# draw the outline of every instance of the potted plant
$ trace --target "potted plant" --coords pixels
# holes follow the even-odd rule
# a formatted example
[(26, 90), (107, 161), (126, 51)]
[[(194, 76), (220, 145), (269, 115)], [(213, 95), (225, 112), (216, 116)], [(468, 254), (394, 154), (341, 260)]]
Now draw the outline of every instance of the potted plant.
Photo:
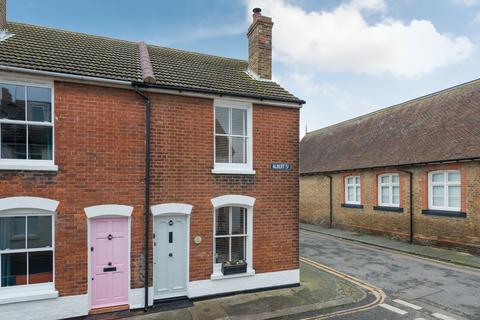
[(223, 275), (229, 275), (233, 274), (246, 273), (247, 269), (247, 265), (246, 261), (242, 260), (237, 260), (235, 261), (227, 261), (223, 263), (222, 264), (222, 271)]

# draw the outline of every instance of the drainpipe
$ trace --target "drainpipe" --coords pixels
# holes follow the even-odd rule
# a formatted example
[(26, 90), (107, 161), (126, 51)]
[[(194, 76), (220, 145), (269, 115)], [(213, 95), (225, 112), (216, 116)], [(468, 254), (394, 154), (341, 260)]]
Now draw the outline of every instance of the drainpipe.
[(145, 217), (145, 272), (144, 287), (145, 291), (144, 295), (145, 299), (144, 306), (144, 311), (147, 311), (148, 307), (148, 291), (149, 269), (149, 227), (150, 221), (149, 217), (150, 211), (150, 145), (150, 128), (151, 122), (150, 118), (151, 108), (151, 101), (150, 97), (146, 95), (139, 90), (137, 86), (135, 86), (135, 92), (145, 100), (145, 199), (144, 201)]
[(332, 184), (332, 177), (331, 175), (323, 174), (321, 175), (329, 178), (329, 226), (330, 230), (332, 228), (333, 220), (333, 214), (332, 193), (333, 189)]
[(409, 241), (411, 245), (413, 243), (414, 231), (413, 209), (413, 173), (410, 171), (399, 168), (400, 171), (409, 174), (409, 199), (410, 197), (409, 206), (410, 217), (409, 228), (410, 228), (409, 235)]

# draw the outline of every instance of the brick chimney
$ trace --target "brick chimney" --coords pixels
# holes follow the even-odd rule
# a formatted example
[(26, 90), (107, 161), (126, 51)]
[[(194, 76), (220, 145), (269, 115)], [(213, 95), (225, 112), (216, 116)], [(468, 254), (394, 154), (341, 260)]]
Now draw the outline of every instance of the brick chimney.
[(7, 0), (0, 0), (0, 33), (7, 33), (7, 18), (6, 20), (7, 12)]
[(249, 28), (247, 33), (249, 49), (248, 68), (251, 71), (263, 79), (272, 79), (272, 31), (273, 23), (271, 18), (262, 16), (260, 7), (253, 9), (253, 21)]

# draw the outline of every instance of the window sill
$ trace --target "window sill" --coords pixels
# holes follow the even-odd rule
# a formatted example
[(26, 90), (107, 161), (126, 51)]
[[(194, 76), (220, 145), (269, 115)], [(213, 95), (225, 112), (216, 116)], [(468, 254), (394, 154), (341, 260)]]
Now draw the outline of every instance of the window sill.
[(438, 210), (428, 209), (424, 209), (423, 211), (422, 209), (422, 214), (427, 215), (438, 216), (449, 217), (466, 218), (466, 213), (464, 212), (458, 211)]
[(0, 170), (16, 170), (23, 171), (21, 170), (30, 171), (50, 171), (57, 172), (58, 170), (58, 166), (48, 162), (46, 164), (45, 162), (35, 163), (35, 161), (0, 161)]
[(373, 210), (382, 211), (398, 212), (400, 213), (404, 211), (404, 209), (399, 207), (381, 206), (375, 206), (374, 205)]
[(211, 280), (219, 280), (237, 278), (246, 277), (250, 277), (255, 275), (255, 270), (250, 269), (252, 270), (247, 270), (247, 272), (243, 273), (228, 275), (226, 276), (221, 273), (222, 272), (217, 273), (213, 273), (210, 277)]
[(351, 208), (362, 209), (364, 208), (364, 206), (360, 204), (352, 204), (345, 203), (341, 204), (341, 207), (347, 208)]
[(0, 289), (0, 305), (5, 304), (23, 302), (41, 300), (51, 299), (58, 298), (59, 294), (55, 289), (44, 289), (42, 290), (29, 288), (28, 286), (19, 290), (8, 290), (7, 292), (3, 292)]
[(247, 169), (212, 169), (212, 174), (230, 174), (249, 175), (254, 175), (256, 174), (255, 170)]

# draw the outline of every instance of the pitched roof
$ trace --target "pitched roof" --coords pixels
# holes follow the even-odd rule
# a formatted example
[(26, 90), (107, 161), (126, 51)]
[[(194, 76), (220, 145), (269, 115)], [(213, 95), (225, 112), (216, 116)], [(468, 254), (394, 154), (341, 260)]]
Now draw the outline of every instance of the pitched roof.
[(300, 170), (301, 174), (400, 165), (475, 158), (480, 157), (480, 79), (419, 98), (309, 133), (302, 140), (300, 146)]
[[(142, 82), (142, 74), (137, 43), (133, 42), (19, 23), (9, 21), (8, 30), (15, 35), (0, 43), (0, 66), (15, 67), (70, 74), (133, 82)], [(147, 45), (153, 67), (157, 86), (170, 88), (248, 97), (301, 104), (305, 103), (274, 82), (254, 79), (246, 73), (248, 65), (246, 61)]]

